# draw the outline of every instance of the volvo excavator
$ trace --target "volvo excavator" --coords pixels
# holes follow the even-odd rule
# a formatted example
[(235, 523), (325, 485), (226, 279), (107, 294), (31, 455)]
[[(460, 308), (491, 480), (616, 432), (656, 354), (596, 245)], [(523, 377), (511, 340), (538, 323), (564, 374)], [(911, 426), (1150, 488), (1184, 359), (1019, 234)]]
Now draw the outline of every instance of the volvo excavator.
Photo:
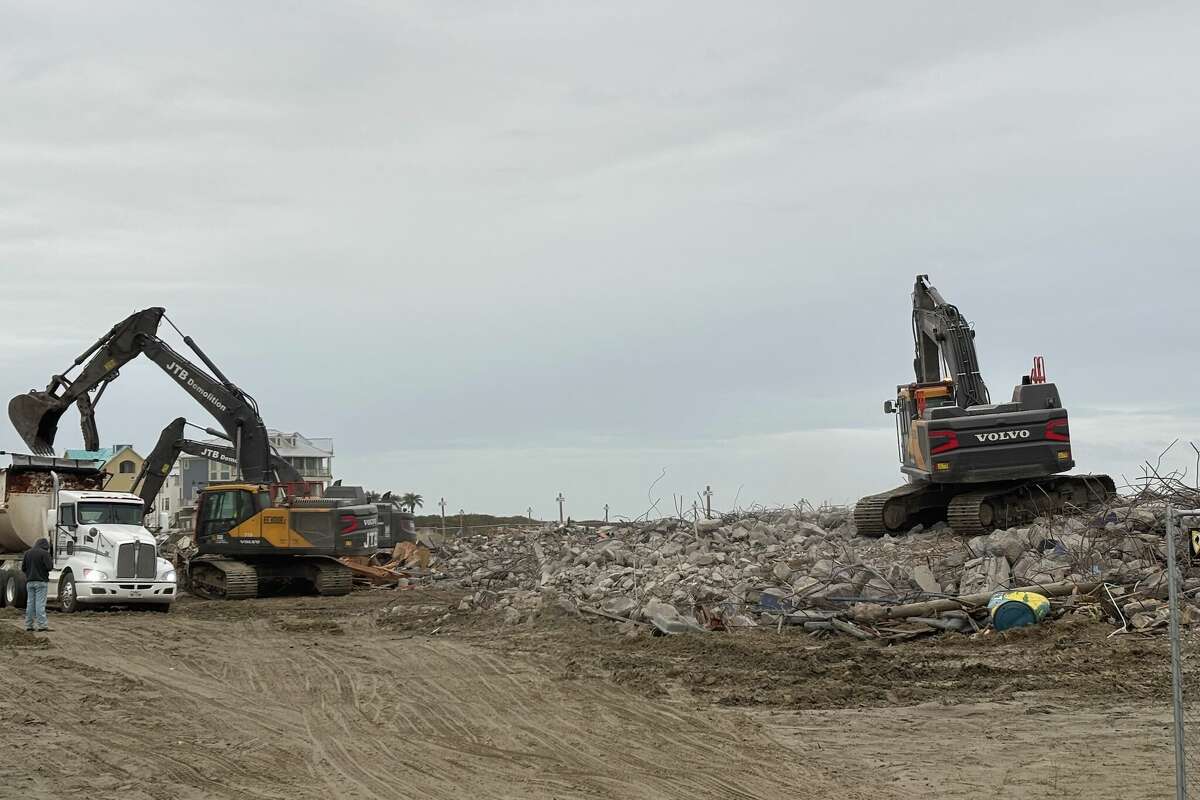
[[(163, 430), (155, 447), (144, 461), (142, 469), (136, 477), (131, 491), (141, 497), (147, 513), (151, 511), (158, 494), (180, 455), (185, 454), (237, 468), (236, 452), (231, 445), (185, 438), (184, 433), (189, 425), (213, 437), (226, 439), (225, 434), (212, 428), (192, 425), (183, 417), (176, 419)], [(414, 516), (400, 507), (389, 491), (373, 503), (362, 486), (343, 486), (340, 479), (323, 491), (322, 495), (325, 500), (338, 499), (343, 507), (373, 504), (378, 513), (376, 544), (371, 558), (386, 561), (397, 542), (416, 540)], [(289, 484), (300, 484), (305, 481), (300, 472), (282, 457), (272, 454), (271, 461), (279, 480)]]
[[(203, 369), (173, 349), (156, 334), (166, 311), (155, 306), (129, 315), (79, 356), (63, 374), (53, 376), (47, 388), (12, 398), (8, 412), (15, 429), (34, 453), (51, 456), (60, 418), (73, 404), (79, 408), (85, 448), (96, 449), (100, 446), (94, 408), (120, 368), (139, 355), (146, 355), (216, 419), (224, 432), (205, 429), (229, 441), (229, 446), (209, 446), (238, 471), (236, 480), (209, 484), (200, 491), (195, 538), (198, 553), (187, 565), (193, 592), (214, 599), (236, 599), (254, 596), (273, 583), (305, 581), (321, 594), (346, 594), (351, 588), (352, 572), (336, 558), (345, 555), (368, 555), (375, 550), (378, 533), (378, 512), (375, 506), (320, 496), (319, 487), (303, 481), (293, 468), (272, 452), (269, 435), (253, 398), (229, 380), (188, 335), (182, 339), (208, 370)], [(193, 446), (182, 438), (184, 422), (176, 420), (163, 434), (141, 480), (141, 497), (153, 499), (170, 466), (181, 451)], [(82, 364), (83, 370), (73, 379), (67, 375)]]
[(1026, 522), (1039, 515), (1098, 504), (1115, 493), (1114, 481), (1108, 475), (1062, 475), (1074, 467), (1067, 414), (1055, 385), (1046, 381), (1043, 358), (1035, 358), (1031, 374), (1022, 377), (1009, 402), (993, 403), (979, 369), (974, 329), (956, 306), (946, 302), (926, 275), (918, 275), (913, 292), (912, 325), (915, 347), (915, 382), (898, 386), (896, 398), (884, 403), (884, 413), (895, 414), (901, 470), (909, 482), (889, 491), (859, 499), (853, 515), (860, 535), (873, 536), (907, 531), (917, 524), (945, 519), (958, 535), (977, 535)]

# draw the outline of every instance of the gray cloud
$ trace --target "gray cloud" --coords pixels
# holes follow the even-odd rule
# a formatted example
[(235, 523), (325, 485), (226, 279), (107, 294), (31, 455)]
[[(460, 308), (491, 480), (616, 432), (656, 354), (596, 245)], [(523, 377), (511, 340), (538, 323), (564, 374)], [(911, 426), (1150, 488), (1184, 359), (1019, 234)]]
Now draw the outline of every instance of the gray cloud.
[[(768, 504), (816, 495), (842, 499), (892, 481), (897, 473), (879, 402), (909, 376), (908, 294), (913, 273), (924, 272), (976, 322), (986, 377), (1001, 395), (1041, 352), (1076, 416), (1100, 421), (1077, 446), (1082, 467), (1110, 469), (1145, 458), (1135, 412), (1186, 436), (1196, 414), (1194, 227), (1197, 9), (1188, 4), (1063, 3), (1026, 9), (985, 4), (761, 4), (750, 9), (710, 4), (365, 3), (257, 7), (220, 2), (162, 6), (9, 4), (0, 10), (0, 271), (6, 340), (0, 364), (12, 394), (43, 383), (118, 318), (138, 307), (161, 304), (260, 400), (269, 424), (336, 437), (342, 469), (374, 484), (456, 496), (458, 505), (517, 508), (562, 489), (586, 504), (637, 507), (648, 483), (667, 464), (677, 493), (707, 481)], [(177, 413), (200, 414), (148, 364), (130, 365), (100, 412), (105, 437), (147, 443)], [(18, 446), (5, 426), (0, 447)]]

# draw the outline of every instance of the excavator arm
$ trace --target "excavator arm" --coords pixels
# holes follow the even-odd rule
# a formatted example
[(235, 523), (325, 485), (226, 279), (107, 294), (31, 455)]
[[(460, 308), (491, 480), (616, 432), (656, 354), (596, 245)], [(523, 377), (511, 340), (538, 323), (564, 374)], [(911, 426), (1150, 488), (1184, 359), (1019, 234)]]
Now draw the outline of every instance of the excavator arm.
[[(238, 458), (236, 449), (230, 445), (201, 442), (184, 438), (184, 430), (188, 424), (185, 418), (179, 417), (164, 428), (156, 445), (144, 461), (141, 471), (135, 480), (132, 491), (142, 498), (148, 512), (180, 454), (185, 453), (238, 468)], [(270, 458), (276, 481), (283, 483), (298, 483), (304, 480), (300, 473), (289, 463), (281, 457), (272, 453)], [(228, 438), (220, 432), (210, 428), (204, 428), (205, 433), (222, 438)]]
[[(918, 383), (935, 383), (947, 378), (953, 381), (955, 403), (962, 408), (991, 403), (988, 390), (981, 376), (974, 340), (975, 333), (966, 319), (954, 305), (947, 303), (929, 281), (928, 275), (918, 275), (913, 292), (913, 330), (916, 354), (914, 361), (914, 369)], [(943, 366), (949, 372), (943, 375)]]
[[(188, 335), (183, 340), (206, 365), (212, 374), (188, 360), (157, 336), (157, 329), (165, 314), (164, 308), (153, 307), (137, 312), (116, 325), (75, 360), (65, 373), (54, 376), (44, 391), (33, 391), (13, 398), (9, 405), (9, 416), (16, 430), (33, 452), (44, 455), (53, 455), (53, 444), (60, 418), (73, 403), (80, 408), (85, 446), (94, 450), (100, 445), (94, 418), (94, 407), (108, 384), (118, 376), (120, 367), (142, 354), (160, 367), (219, 422), (227, 439), (234, 443), (236, 457), (244, 478), (253, 482), (270, 482), (272, 475), (271, 451), (267, 432), (253, 399), (226, 378)], [(73, 380), (66, 375), (81, 364), (82, 370)]]
[[(164, 312), (163, 308), (149, 308), (132, 315), (116, 325), (77, 358), (65, 372), (54, 376), (43, 392), (33, 392), (15, 397), (9, 403), (9, 415), (18, 433), (34, 452), (41, 455), (53, 455), (53, 443), (59, 419), (72, 404), (79, 404), (85, 449), (98, 449), (99, 443), (95, 425), (93, 407), (110, 381), (119, 375), (119, 369), (141, 353), (140, 338), (145, 335), (154, 336)], [(69, 372), (86, 362), (83, 371), (73, 379), (66, 377)], [(88, 393), (98, 389), (95, 399)]]

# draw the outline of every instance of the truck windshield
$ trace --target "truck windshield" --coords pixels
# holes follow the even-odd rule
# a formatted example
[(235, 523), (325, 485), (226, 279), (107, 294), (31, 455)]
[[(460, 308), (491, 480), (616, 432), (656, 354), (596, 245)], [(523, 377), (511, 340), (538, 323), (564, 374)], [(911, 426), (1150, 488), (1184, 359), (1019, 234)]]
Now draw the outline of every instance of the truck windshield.
[(141, 525), (143, 517), (143, 506), (139, 504), (125, 503), (91, 502), (83, 502), (78, 504), (78, 517), (80, 525), (95, 524), (108, 524)]

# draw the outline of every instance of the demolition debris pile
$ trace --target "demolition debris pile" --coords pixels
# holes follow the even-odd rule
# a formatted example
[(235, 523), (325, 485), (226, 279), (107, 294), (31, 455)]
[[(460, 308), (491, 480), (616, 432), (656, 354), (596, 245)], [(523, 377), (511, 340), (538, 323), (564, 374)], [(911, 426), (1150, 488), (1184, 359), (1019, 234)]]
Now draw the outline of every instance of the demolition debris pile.
[[(463, 601), (461, 609), (500, 609), (509, 623), (522, 621), (551, 597), (592, 614), (672, 632), (791, 624), (866, 638), (893, 638), (940, 630), (975, 630), (986, 623), (986, 601), (993, 592), (1020, 587), (1054, 597), (1056, 608), (1107, 617), (1128, 628), (1157, 628), (1165, 618), (1165, 509), (1160, 505), (1123, 504), (1089, 515), (1041, 518), (1030, 524), (964, 540), (942, 522), (926, 530), (919, 526), (903, 537), (858, 537), (849, 509), (787, 510), (687, 521), (672, 519), (606, 526), (511, 530), (444, 541), (435, 569), (474, 593)], [(1186, 590), (1200, 590), (1200, 580), (1187, 581)], [(898, 629), (894, 620), (918, 622)]]

